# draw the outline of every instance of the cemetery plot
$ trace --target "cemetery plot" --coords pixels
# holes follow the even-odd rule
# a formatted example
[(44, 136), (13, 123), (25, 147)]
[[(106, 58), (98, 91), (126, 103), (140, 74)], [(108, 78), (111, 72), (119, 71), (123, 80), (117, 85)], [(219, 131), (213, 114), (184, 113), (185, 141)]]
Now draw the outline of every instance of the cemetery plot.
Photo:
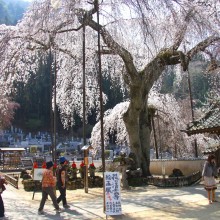
[(12, 169), (21, 167), (22, 165), (22, 164), (21, 160), (22, 152), (26, 150), (23, 148), (0, 148), (0, 161), (1, 167), (3, 170), (6, 169)]
[(26, 169), (32, 169), (33, 167), (33, 160), (30, 158), (21, 158), (22, 167), (24, 167)]

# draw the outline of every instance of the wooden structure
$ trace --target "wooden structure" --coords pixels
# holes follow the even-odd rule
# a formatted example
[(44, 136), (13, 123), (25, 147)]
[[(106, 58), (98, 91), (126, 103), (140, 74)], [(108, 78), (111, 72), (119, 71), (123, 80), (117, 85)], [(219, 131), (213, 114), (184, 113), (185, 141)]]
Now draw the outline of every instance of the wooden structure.
[[(203, 117), (188, 124), (187, 129), (182, 131), (186, 133), (190, 136), (191, 135), (204, 133), (220, 135), (220, 103), (215, 103), (210, 109)], [(209, 154), (214, 154), (216, 157), (217, 166), (219, 167), (220, 165), (220, 142), (218, 145), (214, 145), (208, 148), (207, 148), (205, 152), (202, 152), (206, 155)]]
[(214, 154), (216, 158), (216, 163), (217, 167), (220, 167), (220, 143), (217, 145), (213, 145), (206, 149), (203, 153), (205, 155)]
[(187, 129), (182, 131), (187, 133), (189, 136), (191, 135), (205, 133), (215, 134), (220, 135), (220, 104), (215, 104), (203, 117), (188, 124)]
[(81, 150), (83, 150), (84, 154), (84, 162), (85, 166), (84, 169), (84, 173), (85, 189), (85, 193), (88, 193), (88, 172), (89, 158), (88, 160), (89, 150), (94, 148), (90, 145), (86, 145), (82, 147)]
[(13, 186), (17, 189), (18, 189), (19, 178), (19, 174), (17, 173), (9, 173), (11, 174), (7, 174), (3, 175), (5, 176), (5, 178), (9, 184)]
[(0, 162), (2, 170), (14, 169), (18, 168), (22, 166), (21, 160), (22, 152), (26, 151), (25, 150), (25, 148), (0, 148)]

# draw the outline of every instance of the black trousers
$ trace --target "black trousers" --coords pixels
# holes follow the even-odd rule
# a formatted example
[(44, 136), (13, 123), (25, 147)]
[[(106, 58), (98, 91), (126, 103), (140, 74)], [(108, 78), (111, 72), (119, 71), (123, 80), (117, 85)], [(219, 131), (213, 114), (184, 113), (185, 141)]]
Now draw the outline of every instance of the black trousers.
[(0, 192), (0, 217), (4, 217), (4, 212), (5, 212), (3, 200)]
[(62, 206), (67, 205), (66, 196), (66, 187), (62, 188), (64, 187), (59, 186), (58, 187), (60, 194), (60, 195), (57, 199), (57, 201), (58, 205), (61, 200), (63, 204), (64, 205)]

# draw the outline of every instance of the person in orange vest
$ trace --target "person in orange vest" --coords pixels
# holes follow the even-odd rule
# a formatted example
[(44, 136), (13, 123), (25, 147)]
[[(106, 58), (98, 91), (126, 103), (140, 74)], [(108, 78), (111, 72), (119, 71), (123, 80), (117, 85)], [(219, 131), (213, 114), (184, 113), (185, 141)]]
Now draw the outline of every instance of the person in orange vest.
[(57, 213), (61, 212), (62, 210), (60, 209), (56, 199), (56, 196), (53, 189), (56, 185), (56, 178), (57, 177), (53, 176), (53, 163), (54, 162), (50, 161), (46, 163), (46, 168), (43, 172), (42, 179), (42, 197), (38, 211), (38, 214), (44, 214), (43, 208), (44, 208), (45, 203), (48, 196), (48, 195), (50, 196)]

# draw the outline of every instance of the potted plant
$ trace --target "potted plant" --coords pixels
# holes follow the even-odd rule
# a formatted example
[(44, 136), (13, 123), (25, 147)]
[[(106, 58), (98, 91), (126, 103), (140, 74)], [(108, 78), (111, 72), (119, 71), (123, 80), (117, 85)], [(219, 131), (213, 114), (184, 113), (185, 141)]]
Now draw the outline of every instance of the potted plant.
[(33, 168), (38, 168), (38, 164), (35, 160), (35, 162), (33, 162)]
[(37, 168), (38, 168), (38, 164), (35, 160), (35, 162), (33, 162), (33, 167), (31, 173), (31, 175), (34, 175), (34, 169)]
[(89, 166), (89, 169), (90, 177), (94, 177), (95, 176), (95, 172), (96, 168), (94, 164), (95, 163), (91, 163)]
[(79, 171), (81, 178), (84, 178), (84, 171), (85, 167), (84, 169), (85, 165), (83, 161), (82, 161), (80, 165)]
[(53, 168), (53, 172), (56, 173), (57, 169), (57, 165), (58, 164), (54, 163)]
[(46, 162), (45, 160), (42, 164), (42, 168), (46, 169)]
[(73, 160), (73, 162), (71, 166), (71, 175), (73, 178), (74, 179), (78, 178), (77, 177), (77, 169), (76, 164)]

